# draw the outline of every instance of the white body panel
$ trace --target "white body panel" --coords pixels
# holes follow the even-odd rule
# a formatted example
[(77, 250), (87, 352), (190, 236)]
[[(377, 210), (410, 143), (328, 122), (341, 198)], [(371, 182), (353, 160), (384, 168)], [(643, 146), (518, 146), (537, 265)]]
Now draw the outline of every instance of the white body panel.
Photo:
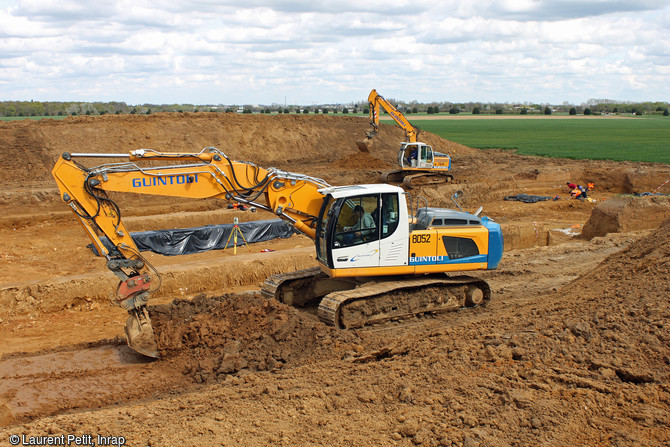
[[(321, 190), (321, 193), (330, 194), (335, 198), (349, 197), (370, 194), (377, 194), (392, 193), (398, 195), (398, 205), (397, 216), (393, 215), (390, 217), (398, 219), (398, 224), (394, 232), (386, 237), (371, 242), (345, 247), (332, 249), (332, 255), (334, 268), (351, 268), (408, 265), (409, 239), (409, 218), (405, 194), (403, 190), (396, 186), (381, 184), (373, 185), (359, 185), (343, 187), (333, 187)], [(388, 215), (392, 211), (381, 209), (381, 215)], [(382, 231), (386, 227), (383, 219), (380, 224)]]
[(395, 231), (387, 237), (380, 240), (379, 255), (379, 266), (397, 266), (408, 265), (409, 247), (409, 217), (405, 194), (399, 195), (399, 222)]

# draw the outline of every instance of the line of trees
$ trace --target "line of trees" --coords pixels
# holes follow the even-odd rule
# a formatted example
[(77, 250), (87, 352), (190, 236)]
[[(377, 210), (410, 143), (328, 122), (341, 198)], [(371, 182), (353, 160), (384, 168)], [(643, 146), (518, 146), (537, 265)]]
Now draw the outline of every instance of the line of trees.
[(136, 106), (130, 106), (123, 102), (50, 102), (28, 101), (0, 101), (0, 116), (6, 117), (55, 116), (95, 115), (149, 113), (163, 111), (192, 111), (197, 108), (192, 105), (183, 105), (179, 104), (165, 105), (156, 105), (148, 104)]
[(358, 113), (362, 110), (354, 106), (344, 106), (338, 105), (305, 107), (293, 106), (289, 107), (274, 105), (270, 106), (206, 105), (182, 104), (146, 104), (131, 106), (123, 102), (50, 102), (28, 101), (0, 101), (0, 117), (74, 116), (83, 115), (128, 114), (149, 114), (159, 112), (201, 112), (254, 113), (321, 113), (325, 114), (332, 113), (341, 113), (345, 114)]
[[(369, 113), (367, 101), (344, 105), (338, 104), (319, 105), (310, 107), (271, 105), (272, 106), (247, 105), (146, 104), (131, 106), (123, 102), (50, 102), (28, 101), (0, 101), (0, 117), (63, 116), (121, 114), (149, 114), (159, 112), (218, 112), (259, 113), (269, 114), (274, 113), (292, 113), (296, 114), (321, 113), (346, 114)], [(461, 113), (484, 114), (546, 114), (559, 113), (573, 115), (631, 114), (640, 115), (658, 114), (668, 116), (670, 105), (666, 102), (619, 102), (608, 100), (590, 100), (586, 103), (578, 106), (565, 103), (560, 105), (517, 103), (461, 103), (441, 102), (425, 103), (396, 101), (392, 99), (388, 101), (405, 114), (425, 113), (430, 114), (448, 113), (453, 115)]]
[(628, 102), (596, 102), (592, 100), (583, 105), (573, 105), (566, 102), (560, 105), (519, 103), (454, 103), (446, 102), (442, 103), (420, 104), (415, 102), (405, 103), (400, 101), (390, 100), (395, 106), (405, 114), (412, 113), (426, 113), (431, 114), (442, 113), (457, 114), (461, 113), (484, 114), (518, 114), (523, 115), (536, 114), (550, 115), (554, 113), (574, 115), (631, 114), (640, 115), (660, 114), (665, 116), (669, 115), (670, 104), (666, 102), (642, 102), (638, 103)]

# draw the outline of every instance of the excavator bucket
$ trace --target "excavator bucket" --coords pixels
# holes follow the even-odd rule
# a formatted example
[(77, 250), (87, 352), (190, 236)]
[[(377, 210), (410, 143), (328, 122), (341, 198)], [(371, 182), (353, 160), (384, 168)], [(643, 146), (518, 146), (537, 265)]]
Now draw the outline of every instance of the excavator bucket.
[(367, 138), (362, 140), (358, 140), (356, 143), (360, 152), (367, 153), (369, 153), (371, 148), (373, 144), (373, 140), (369, 138)]
[(152, 325), (146, 307), (139, 309), (135, 309), (131, 311), (126, 323), (125, 330), (128, 346), (137, 352), (146, 356), (154, 358), (159, 358), (158, 350)]

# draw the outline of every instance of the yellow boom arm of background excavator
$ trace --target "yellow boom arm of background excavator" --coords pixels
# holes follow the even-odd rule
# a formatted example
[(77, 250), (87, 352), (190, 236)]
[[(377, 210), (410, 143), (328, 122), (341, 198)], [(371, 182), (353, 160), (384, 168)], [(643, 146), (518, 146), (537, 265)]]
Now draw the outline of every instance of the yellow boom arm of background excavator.
[(368, 98), (370, 114), (371, 125), (373, 128), (372, 134), (374, 135), (378, 129), (379, 119), (380, 107), (384, 109), (405, 132), (407, 142), (417, 142), (420, 130), (411, 124), (404, 115), (382, 96), (377, 93), (374, 88), (370, 93)]

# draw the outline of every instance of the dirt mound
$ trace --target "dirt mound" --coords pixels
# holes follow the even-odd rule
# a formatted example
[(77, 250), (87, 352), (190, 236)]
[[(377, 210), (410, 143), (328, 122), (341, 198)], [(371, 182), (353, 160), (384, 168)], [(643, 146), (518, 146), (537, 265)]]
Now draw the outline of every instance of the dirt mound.
[[(343, 157), (359, 154), (356, 143), (365, 133), (369, 125), (367, 120), (359, 117), (284, 115), (248, 115), (213, 113), (160, 113), (151, 115), (108, 115), (96, 117), (72, 117), (62, 120), (53, 120), (0, 122), (0, 158), (4, 168), (0, 173), (0, 210), (5, 214), (24, 214), (30, 209), (65, 210), (50, 173), (57, 159), (63, 152), (78, 153), (113, 153), (126, 154), (132, 149), (148, 148), (166, 152), (197, 152), (206, 147), (214, 146), (236, 160), (250, 161), (265, 167), (273, 167), (323, 178), (331, 184), (346, 184), (368, 182), (371, 178), (341, 171), (334, 175), (330, 164)], [(121, 203), (134, 212), (149, 207), (163, 206), (168, 209), (178, 206), (202, 209), (201, 202), (138, 195)], [(378, 136), (374, 158), (394, 160), (398, 142), (402, 140), (402, 132), (397, 126), (385, 125), (383, 134)], [(94, 166), (104, 161), (99, 159), (80, 160), (85, 166)]]
[[(632, 298), (635, 305), (639, 305), (641, 301), (634, 298), (643, 298), (651, 303), (656, 303), (670, 308), (670, 303), (661, 297), (667, 297), (670, 290), (670, 219), (666, 219), (657, 229), (620, 252), (607, 258), (599, 266), (566, 289), (581, 290), (579, 294), (595, 300), (604, 293), (607, 297), (617, 297), (617, 300)], [(653, 313), (660, 314), (660, 306), (658, 311)]]
[[(404, 132), (394, 124), (382, 123), (370, 154), (361, 153), (356, 144), (369, 128), (368, 120), (362, 117), (317, 115), (248, 115), (229, 113), (160, 113), (149, 115), (107, 115), (95, 117), (72, 117), (62, 120), (31, 120), (0, 122), (0, 157), (4, 168), (0, 173), (0, 210), (5, 216), (24, 215), (30, 211), (50, 212), (67, 210), (59, 198), (50, 171), (62, 152), (81, 153), (114, 153), (125, 154), (134, 149), (147, 148), (168, 152), (197, 152), (205, 147), (214, 146), (236, 160), (252, 161), (264, 167), (273, 167), (318, 177), (334, 185), (371, 183), (379, 181), (379, 172), (397, 164), (398, 143), (404, 139)], [(452, 167), (457, 184), (487, 182), (512, 193), (519, 179), (533, 179), (539, 182), (552, 181), (561, 186), (568, 180), (583, 182), (592, 180), (603, 190), (621, 193), (651, 191), (667, 179), (667, 171), (649, 164), (559, 160), (518, 156), (510, 151), (472, 149), (425, 132), (420, 138), (438, 151), (448, 153), (452, 158)], [(163, 207), (172, 211), (214, 209), (212, 202), (137, 195), (120, 203), (124, 215), (134, 215)], [(94, 159), (82, 161), (86, 166), (93, 166), (103, 161)]]
[(589, 219), (583, 227), (582, 236), (589, 240), (594, 237), (603, 236), (609, 233), (637, 231), (656, 228), (660, 223), (670, 215), (670, 196), (645, 196), (641, 197), (623, 196), (621, 197), (614, 197), (598, 204), (593, 210)]
[[(196, 152), (205, 147), (214, 146), (235, 159), (252, 161), (265, 166), (285, 163), (297, 159), (332, 160), (348, 152), (358, 152), (355, 142), (363, 134), (368, 124), (366, 120), (354, 117), (304, 116), (299, 115), (267, 116), (204, 113), (160, 114), (145, 116), (129, 115), (90, 117), (73, 117), (62, 120), (0, 122), (0, 157), (6, 165), (0, 174), (0, 184), (18, 182), (22, 184), (51, 183), (48, 174), (62, 152), (81, 153), (128, 153), (131, 149), (148, 148), (169, 152), (183, 151)], [(382, 146), (389, 142), (397, 143), (396, 131), (392, 127), (387, 136), (379, 136)]]
[(316, 357), (315, 352), (321, 346), (331, 342), (333, 336), (347, 337), (346, 333), (324, 325), (316, 317), (255, 293), (247, 293), (210, 297), (201, 296), (189, 301), (179, 300), (167, 305), (152, 307), (151, 314), (161, 357), (177, 361), (183, 365), (183, 372), (199, 382), (215, 379), (224, 379), (229, 374), (241, 371), (273, 371), (308, 357), (313, 361)]
[[(665, 445), (668, 441), (670, 412), (670, 301), (670, 221), (666, 221), (657, 231), (607, 258), (592, 270), (566, 286), (507, 313), (498, 307), (496, 317), (488, 316), (471, 325), (445, 329), (415, 346), (410, 346), (408, 357), (416, 358), (419, 350), (434, 353), (431, 359), (418, 357), (438, 370), (449, 369), (451, 377), (460, 377), (459, 385), (419, 386), (420, 378), (408, 375), (406, 391), (415, 402), (436, 401), (450, 402), (450, 408), (442, 418), (465, 427), (462, 435), (448, 434), (453, 442), (464, 442), (469, 437), (479, 445), (573, 445), (577, 438), (581, 445), (631, 445), (648, 446)], [(406, 434), (416, 443), (425, 438), (430, 442), (439, 442), (439, 434), (421, 431), (427, 425), (415, 422), (421, 418), (418, 409), (406, 420), (413, 420), (413, 429)], [(588, 270), (589, 266), (567, 264), (555, 268)], [(450, 339), (445, 354), (436, 354), (436, 347)], [(435, 410), (429, 417), (437, 418), (441, 415)]]
[(392, 164), (383, 161), (369, 154), (363, 153), (357, 153), (355, 154), (347, 155), (332, 163), (333, 168), (341, 169), (364, 170), (372, 169), (375, 170), (383, 170), (393, 168)]
[[(516, 352), (512, 351), (512, 357), (521, 360), (539, 358), (549, 371), (531, 373), (532, 380), (545, 380), (562, 384), (570, 390), (565, 397), (586, 403), (583, 408), (573, 408), (573, 415), (598, 427), (609, 426), (613, 420), (619, 421), (606, 438), (611, 445), (662, 445), (668, 442), (670, 414), (670, 343), (670, 273), (670, 220), (666, 220), (657, 230), (607, 258), (595, 268), (547, 299), (548, 306), (537, 306), (528, 328), (538, 332), (542, 337), (525, 335), (517, 341)], [(588, 401), (595, 403), (603, 411), (597, 415), (588, 410)], [(566, 268), (588, 268), (573, 265)]]

